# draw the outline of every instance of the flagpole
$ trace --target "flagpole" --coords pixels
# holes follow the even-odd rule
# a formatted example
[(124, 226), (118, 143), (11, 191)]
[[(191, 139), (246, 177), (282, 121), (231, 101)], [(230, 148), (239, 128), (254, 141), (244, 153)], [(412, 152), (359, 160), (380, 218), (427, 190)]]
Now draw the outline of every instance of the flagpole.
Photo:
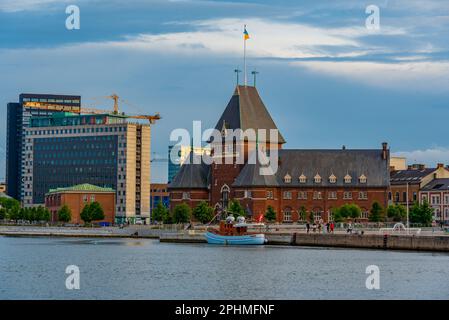
[[(247, 76), (246, 59), (246, 40), (245, 36), (243, 37), (244, 43), (244, 86), (247, 86)], [(246, 30), (246, 25), (244, 25), (244, 30)]]

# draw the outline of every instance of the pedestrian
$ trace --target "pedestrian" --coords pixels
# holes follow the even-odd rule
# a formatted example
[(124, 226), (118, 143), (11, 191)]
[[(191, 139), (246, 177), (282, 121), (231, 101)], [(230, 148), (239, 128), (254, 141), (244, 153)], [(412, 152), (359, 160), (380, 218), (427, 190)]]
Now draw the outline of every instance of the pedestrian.
[(318, 232), (321, 233), (322, 225), (321, 223), (318, 223)]
[(352, 224), (350, 221), (349, 223), (347, 232), (350, 234), (352, 234), (353, 226), (352, 228)]
[(326, 224), (327, 233), (330, 233), (330, 224), (328, 221)]
[(315, 234), (317, 226), (315, 222), (314, 222), (312, 226), (313, 231)]
[(334, 226), (335, 228), (334, 222), (331, 222), (330, 229), (332, 234), (333, 232), (334, 234)]
[(308, 221), (306, 224), (307, 235), (308, 234), (309, 234), (310, 229), (310, 225)]

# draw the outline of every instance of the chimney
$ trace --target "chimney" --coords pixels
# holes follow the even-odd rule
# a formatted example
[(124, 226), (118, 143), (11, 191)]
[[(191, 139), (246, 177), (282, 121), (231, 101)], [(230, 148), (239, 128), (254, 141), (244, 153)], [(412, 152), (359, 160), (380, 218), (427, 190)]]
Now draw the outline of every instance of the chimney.
[(442, 163), (438, 163), (437, 166), (437, 168), (444, 168), (444, 164)]
[(383, 142), (382, 145), (382, 158), (383, 160), (387, 160), (388, 156), (388, 144), (387, 142)]

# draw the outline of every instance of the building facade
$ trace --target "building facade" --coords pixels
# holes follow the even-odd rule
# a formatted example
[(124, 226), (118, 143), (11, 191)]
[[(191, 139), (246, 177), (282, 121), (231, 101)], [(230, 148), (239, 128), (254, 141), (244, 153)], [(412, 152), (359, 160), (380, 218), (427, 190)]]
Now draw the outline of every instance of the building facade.
[(150, 205), (151, 211), (156, 208), (159, 203), (163, 203), (164, 207), (169, 208), (169, 197), (168, 186), (167, 184), (157, 183), (153, 183), (151, 184), (150, 195)]
[(6, 193), (6, 184), (4, 183), (0, 183), (0, 193)]
[(434, 218), (435, 222), (449, 224), (449, 178), (436, 178), (422, 188), (419, 193), (419, 199), (420, 203), (428, 202), (433, 209)]
[(42, 116), (49, 116), (58, 112), (65, 112), (80, 113), (81, 109), (81, 97), (74, 95), (29, 94), (20, 94), (18, 103), (8, 103), (7, 108), (7, 117), (6, 168), (6, 175), (7, 193), (12, 197), (22, 202), (24, 197), (23, 180), (24, 169), (25, 135), (25, 130), (29, 125), (31, 117)]
[(395, 166), (390, 174), (390, 190), (388, 194), (388, 200), (390, 204), (400, 204), (406, 206), (407, 204), (410, 206), (419, 201), (419, 193), (425, 186), (435, 179), (445, 178), (449, 178), (449, 170), (442, 164), (438, 164), (436, 168), (428, 168), (423, 164), (414, 164), (409, 166), (404, 170), (396, 170)]
[(23, 187), (23, 204), (27, 206), (44, 203), (46, 194), (49, 190), (87, 183), (101, 187), (111, 188), (116, 191), (115, 205), (116, 223), (122, 223), (128, 222), (133, 223), (137, 220), (149, 220), (150, 212), (150, 140), (151, 134), (150, 125), (128, 122), (127, 117), (123, 115), (107, 114), (99, 114), (83, 115), (64, 113), (59, 113), (48, 117), (35, 117), (30, 120), (30, 124), (25, 133)]
[[(350, 150), (345, 148), (334, 150), (285, 150), (281, 148), (285, 142), (260, 97), (255, 87), (245, 86), (237, 86), (233, 95), (215, 128), (222, 132), (222, 140), (211, 141), (211, 153), (214, 161), (210, 165), (197, 161), (193, 161), (194, 154), (190, 153), (191, 161), (183, 165), (169, 186), (170, 196), (170, 204), (172, 208), (180, 203), (186, 203), (193, 207), (201, 201), (206, 201), (218, 211), (226, 211), (230, 201), (234, 199), (239, 201), (253, 221), (261, 219), (270, 205), (275, 209), (278, 222), (293, 222), (309, 219), (311, 215), (316, 220), (328, 221), (332, 219), (332, 209), (347, 203), (355, 203), (363, 209), (361, 219), (367, 219), (369, 210), (375, 201), (386, 207), (389, 187), (389, 149), (385, 142), (380, 149)], [(264, 139), (244, 136), (241, 140), (229, 135), (230, 129), (275, 130), (274, 136), (266, 135)], [(267, 158), (278, 152), (277, 164), (278, 168), (270, 174), (261, 174), (264, 164), (253, 160)], [(215, 149), (223, 149), (224, 141), (232, 139), (233, 146), (241, 146), (230, 151), (216, 153)], [(235, 162), (237, 149), (243, 152), (244, 163)], [(233, 160), (229, 163), (224, 160), (231, 157)], [(300, 217), (304, 210), (306, 217)]]
[(177, 145), (170, 145), (168, 149), (168, 183), (170, 183), (179, 171), (181, 167), (187, 160), (192, 149), (195, 155), (201, 156), (202, 154), (210, 155), (210, 148), (206, 147), (196, 147)]
[(80, 216), (82, 211), (87, 204), (95, 202), (98, 202), (104, 211), (104, 219), (100, 221), (95, 221), (95, 222), (109, 225), (114, 223), (115, 219), (115, 191), (110, 188), (104, 188), (88, 184), (83, 184), (65, 188), (52, 189), (47, 193), (45, 195), (45, 205), (49, 210), (51, 214), (51, 222), (58, 222), (58, 211), (65, 205), (71, 210), (71, 221), (68, 223), (77, 224), (82, 224), (83, 222)]

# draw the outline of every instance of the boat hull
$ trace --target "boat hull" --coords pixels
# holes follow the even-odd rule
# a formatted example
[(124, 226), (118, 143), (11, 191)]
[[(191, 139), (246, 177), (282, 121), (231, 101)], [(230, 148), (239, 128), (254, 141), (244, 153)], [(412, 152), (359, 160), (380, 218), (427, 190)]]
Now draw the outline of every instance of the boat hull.
[(220, 235), (210, 232), (206, 232), (205, 236), (209, 244), (232, 245), (262, 245), (266, 243), (266, 239), (264, 234), (256, 234), (236, 236), (226, 236)]

